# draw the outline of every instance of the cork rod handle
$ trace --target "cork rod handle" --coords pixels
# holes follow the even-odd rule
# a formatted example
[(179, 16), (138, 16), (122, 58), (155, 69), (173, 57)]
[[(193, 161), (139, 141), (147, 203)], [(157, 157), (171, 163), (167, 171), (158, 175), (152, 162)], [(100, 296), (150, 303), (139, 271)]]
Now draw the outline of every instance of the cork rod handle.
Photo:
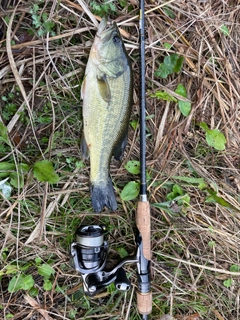
[(151, 247), (150, 234), (151, 230), (150, 219), (150, 206), (148, 201), (144, 202), (138, 202), (138, 203), (136, 215), (136, 224), (139, 231), (142, 237), (143, 247), (143, 253), (145, 258), (150, 261), (151, 259)]

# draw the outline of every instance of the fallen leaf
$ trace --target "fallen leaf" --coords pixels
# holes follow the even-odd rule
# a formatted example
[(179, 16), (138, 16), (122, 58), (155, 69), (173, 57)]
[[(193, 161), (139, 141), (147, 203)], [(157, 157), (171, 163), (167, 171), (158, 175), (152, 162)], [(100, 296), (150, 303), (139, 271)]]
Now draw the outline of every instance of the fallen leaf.
[(24, 297), (26, 302), (29, 304), (43, 316), (45, 320), (55, 320), (50, 316), (48, 315), (48, 311), (42, 308), (41, 307), (36, 300), (29, 296), (30, 295), (25, 295)]

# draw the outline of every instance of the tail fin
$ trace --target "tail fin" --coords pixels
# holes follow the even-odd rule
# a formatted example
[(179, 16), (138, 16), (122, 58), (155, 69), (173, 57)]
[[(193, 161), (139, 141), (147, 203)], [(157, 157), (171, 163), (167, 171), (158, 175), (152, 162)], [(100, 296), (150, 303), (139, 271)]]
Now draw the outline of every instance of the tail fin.
[(117, 204), (113, 188), (112, 182), (110, 176), (106, 184), (98, 185), (96, 185), (92, 184), (90, 190), (91, 192), (92, 206), (95, 212), (101, 212), (104, 207), (105, 206), (112, 210), (113, 211), (117, 209)]

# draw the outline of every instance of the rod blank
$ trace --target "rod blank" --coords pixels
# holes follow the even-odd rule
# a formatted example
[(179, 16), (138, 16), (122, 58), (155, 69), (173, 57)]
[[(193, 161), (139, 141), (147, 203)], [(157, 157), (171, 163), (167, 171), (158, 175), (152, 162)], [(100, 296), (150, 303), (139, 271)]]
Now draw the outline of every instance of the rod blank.
[(145, 28), (144, 19), (144, 12), (145, 8), (144, 4), (144, 0), (140, 0), (140, 21), (139, 25), (140, 37), (140, 55), (141, 59), (140, 66), (140, 170), (141, 174), (140, 181), (140, 200), (138, 203), (136, 214), (136, 224), (142, 240), (141, 256), (138, 265), (139, 289), (137, 292), (137, 307), (139, 312), (142, 316), (142, 319), (147, 320), (149, 315), (152, 311), (152, 296), (150, 278), (151, 245), (150, 236), (151, 229), (150, 220), (150, 206), (147, 200), (147, 192), (146, 169), (146, 109), (145, 86), (145, 39), (144, 32)]

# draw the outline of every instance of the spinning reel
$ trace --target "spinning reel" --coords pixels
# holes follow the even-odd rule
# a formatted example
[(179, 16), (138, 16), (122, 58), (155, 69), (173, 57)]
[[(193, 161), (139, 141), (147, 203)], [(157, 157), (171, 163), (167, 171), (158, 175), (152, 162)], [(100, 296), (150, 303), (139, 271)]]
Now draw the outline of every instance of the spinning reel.
[[(119, 291), (127, 291), (131, 288), (131, 284), (127, 277), (123, 266), (128, 263), (141, 263), (140, 258), (141, 254), (141, 246), (138, 245), (136, 255), (127, 257), (120, 261), (115, 267), (110, 270), (106, 269), (106, 264), (109, 246), (108, 242), (104, 240), (104, 234), (106, 230), (104, 226), (92, 225), (88, 225), (84, 226), (80, 226), (76, 232), (76, 242), (71, 243), (71, 253), (73, 268), (80, 273), (83, 281), (83, 285), (84, 293), (90, 296), (94, 295), (113, 282)], [(147, 282), (149, 282), (149, 275), (147, 277)]]

